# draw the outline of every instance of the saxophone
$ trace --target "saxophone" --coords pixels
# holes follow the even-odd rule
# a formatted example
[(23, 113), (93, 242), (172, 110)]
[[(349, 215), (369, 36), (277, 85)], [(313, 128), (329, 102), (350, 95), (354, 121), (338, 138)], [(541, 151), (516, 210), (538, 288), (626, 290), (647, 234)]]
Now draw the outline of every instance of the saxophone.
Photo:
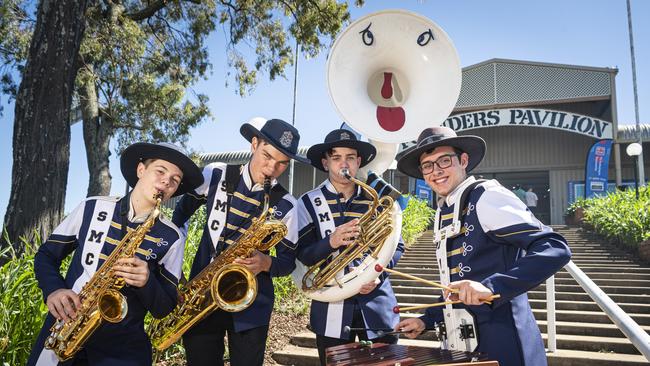
[(117, 323), (123, 320), (128, 311), (128, 305), (126, 299), (119, 291), (125, 284), (124, 279), (115, 276), (113, 269), (118, 259), (134, 257), (136, 251), (160, 214), (160, 209), (162, 194), (156, 194), (156, 205), (145, 221), (135, 229), (128, 232), (119, 243), (99, 269), (83, 287), (78, 295), (81, 302), (81, 308), (77, 310), (77, 315), (75, 319), (71, 319), (66, 322), (59, 320), (51, 327), (50, 333), (44, 344), (45, 348), (52, 350), (61, 362), (65, 361), (73, 357), (83, 346), (88, 339), (101, 324), (105, 321), (112, 323)]
[(178, 303), (174, 310), (166, 317), (162, 319), (154, 319), (149, 328), (149, 333), (152, 344), (158, 351), (163, 351), (179, 340), (182, 335), (195, 324), (218, 308), (231, 312), (242, 311), (252, 304), (257, 294), (257, 283), (255, 275), (244, 266), (232, 262), (237, 258), (246, 258), (253, 254), (254, 250), (264, 251), (268, 250), (277, 244), (287, 233), (286, 225), (273, 217), (275, 211), (269, 207), (269, 195), (270, 181), (267, 177), (264, 182), (265, 192), (263, 208), (259, 217), (253, 219), (249, 228), (231, 245), (208, 265), (195, 277), (179, 289)]

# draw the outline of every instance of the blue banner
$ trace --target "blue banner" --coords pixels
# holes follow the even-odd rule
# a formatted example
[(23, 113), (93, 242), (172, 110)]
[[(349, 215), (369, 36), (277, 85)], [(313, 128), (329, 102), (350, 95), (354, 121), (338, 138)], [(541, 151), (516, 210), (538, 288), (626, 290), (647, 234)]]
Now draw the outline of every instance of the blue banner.
[(434, 197), (432, 189), (428, 186), (424, 180), (420, 179), (416, 179), (415, 196), (420, 199), (426, 200), (431, 204), (433, 203), (433, 199)]
[(612, 143), (612, 139), (605, 139), (596, 142), (592, 146), (587, 157), (585, 176), (585, 198), (590, 198), (596, 196), (607, 194), (608, 172), (608, 166)]

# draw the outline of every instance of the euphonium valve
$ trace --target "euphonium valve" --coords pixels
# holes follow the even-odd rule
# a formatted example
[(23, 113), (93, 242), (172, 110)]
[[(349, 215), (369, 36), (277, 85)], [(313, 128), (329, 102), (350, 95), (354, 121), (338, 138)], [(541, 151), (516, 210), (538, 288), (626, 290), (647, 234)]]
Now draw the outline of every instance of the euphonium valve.
[[(379, 198), (375, 190), (363, 182), (351, 176), (348, 169), (340, 169), (338, 174), (360, 186), (370, 197), (372, 201), (371, 208), (359, 218), (360, 232), (359, 237), (345, 248), (314, 265), (308, 268), (297, 261), (297, 268), (292, 274), (295, 283), (305, 292), (306, 296), (318, 301), (331, 302), (339, 301), (355, 295), (360, 291), (361, 286), (376, 279), (382, 272), (374, 270), (378, 263), (383, 268), (390, 262), (399, 242), (401, 227), (401, 210), (391, 197), (385, 196)], [(359, 260), (360, 264), (353, 266), (354, 260)]]

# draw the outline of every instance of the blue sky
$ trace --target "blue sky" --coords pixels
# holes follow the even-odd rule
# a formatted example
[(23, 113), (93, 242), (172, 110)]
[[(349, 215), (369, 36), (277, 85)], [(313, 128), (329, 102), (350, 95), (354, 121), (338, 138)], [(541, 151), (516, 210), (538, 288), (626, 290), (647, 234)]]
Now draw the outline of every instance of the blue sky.
[[(351, 8), (352, 20), (369, 13), (385, 9), (400, 8), (410, 10), (428, 17), (445, 30), (454, 43), (463, 67), (494, 58), (499, 58), (601, 67), (616, 67), (619, 71), (616, 80), (617, 107), (620, 124), (635, 124), (631, 65), (625, 0), (599, 0), (491, 1), (477, 0), (435, 1), (431, 0), (379, 1), (368, 0), (363, 8)], [(210, 37), (208, 42), (213, 68), (210, 77), (194, 86), (194, 90), (210, 96), (209, 106), (214, 117), (193, 130), (187, 146), (191, 151), (212, 152), (248, 149), (248, 144), (239, 133), (239, 125), (253, 117), (281, 118), (291, 122), (292, 105), (293, 69), (287, 70), (287, 79), (280, 78), (273, 82), (262, 80), (249, 97), (240, 98), (233, 87), (225, 87), (227, 67), (224, 51), (224, 33), (218, 32)], [(321, 142), (326, 132), (339, 126), (341, 122), (330, 101), (325, 81), (326, 69), (326, 51), (317, 58), (299, 60), (298, 94), (296, 118), (296, 126), (301, 134), (301, 146)], [(650, 1), (632, 0), (632, 5), (639, 105), (641, 123), (650, 123), (650, 32)], [(71, 158), (65, 208), (67, 213), (86, 195), (88, 180), (81, 126), (77, 124), (72, 127)], [(8, 202), (11, 184), (13, 105), (4, 104), (4, 114), (1, 118), (0, 157), (0, 214), (4, 216)], [(112, 195), (122, 195), (125, 188), (116, 155), (110, 161), (113, 180)], [(6, 104), (4, 95), (0, 100)]]

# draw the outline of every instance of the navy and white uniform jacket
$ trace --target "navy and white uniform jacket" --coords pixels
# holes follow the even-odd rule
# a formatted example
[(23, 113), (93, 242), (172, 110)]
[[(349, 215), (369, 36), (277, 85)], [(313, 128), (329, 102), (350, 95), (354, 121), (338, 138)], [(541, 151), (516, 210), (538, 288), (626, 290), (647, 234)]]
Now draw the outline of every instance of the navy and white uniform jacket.
[[(150, 273), (147, 283), (140, 288), (126, 286), (121, 289), (128, 303), (128, 313), (122, 321), (114, 324), (105, 322), (96, 330), (76, 357), (86, 358), (89, 365), (152, 365), (151, 345), (144, 329), (144, 316), (150, 311), (155, 318), (162, 318), (172, 311), (177, 301), (177, 284), (181, 274), (185, 239), (178, 228), (167, 219), (159, 217), (137, 250), (137, 257), (148, 262)], [(128, 230), (136, 228), (147, 216), (135, 218), (118, 197), (90, 197), (74, 209), (54, 231), (45, 243), (41, 245), (34, 259), (35, 274), (45, 299), (54, 291), (65, 288), (78, 293), (105, 261)], [(27, 365), (55, 365), (59, 364), (54, 352), (43, 348), (44, 340), (50, 333), (49, 329), (54, 323), (53, 315), (48, 314)], [(61, 262), (74, 251), (65, 279), (60, 274)], [(121, 214), (121, 206), (127, 213)], [(72, 360), (61, 364), (69, 364)]]
[[(311, 266), (335, 252), (339, 252), (343, 249), (333, 249), (329, 243), (329, 235), (334, 231), (336, 227), (361, 216), (368, 210), (372, 202), (362, 194), (362, 189), (358, 187), (355, 195), (345, 202), (328, 179), (327, 180), (313, 190), (306, 193), (298, 200), (298, 207), (300, 232), (298, 259), (307, 266)], [(374, 290), (368, 294), (364, 295), (359, 294), (345, 300), (336, 302), (323, 302), (312, 300), (311, 304), (310, 323), (312, 330), (317, 334), (323, 336), (342, 339), (348, 339), (350, 335), (343, 331), (344, 327), (351, 325), (355, 307), (361, 310), (366, 328), (392, 328), (399, 322), (399, 315), (392, 312), (397, 302), (387, 274), (383, 272), (379, 278), (380, 282)], [(400, 259), (404, 251), (404, 246), (401, 240), (387, 268), (392, 268)], [(376, 332), (368, 331), (369, 339), (378, 338)]]
[[(211, 262), (213, 253), (219, 254), (238, 239), (250, 225), (253, 218), (260, 216), (264, 200), (263, 186), (252, 182), (248, 163), (242, 167), (238, 184), (232, 196), (229, 209), (227, 203), (225, 175), (227, 165), (223, 163), (212, 163), (203, 169), (204, 183), (193, 191), (185, 194), (176, 206), (172, 221), (180, 226), (185, 225), (191, 216), (201, 205), (205, 204), (207, 218), (200, 243), (192, 265), (190, 278), (194, 277)], [(272, 257), (272, 264), (269, 272), (262, 272), (257, 275), (258, 289), (257, 297), (251, 306), (240, 312), (232, 313), (235, 331), (240, 332), (269, 324), (274, 301), (274, 290), (271, 278), (285, 276), (291, 273), (295, 267), (295, 253), (297, 238), (297, 222), (295, 218), (296, 199), (287, 192), (275, 206), (276, 219), (280, 220), (287, 226), (288, 234), (276, 246), (276, 256)], [(273, 180), (272, 187), (279, 183)]]
[[(571, 254), (565, 239), (537, 220), (518, 197), (493, 179), (479, 184), (470, 194), (467, 206), (461, 220), (462, 225), (461, 234), (447, 241), (447, 261), (451, 281), (470, 280), (480, 282), (501, 298), (492, 301), (492, 305), (465, 306), (476, 318), (479, 340), (477, 351), (486, 352), (489, 359), (498, 360), (501, 366), (531, 366), (546, 365), (545, 349), (540, 332), (528, 302), (527, 292), (561, 269), (570, 259)], [(449, 225), (453, 216), (453, 204), (464, 188), (475, 181), (474, 177), (469, 177), (445, 198), (441, 208), (441, 227)], [(428, 328), (432, 328), (434, 323), (442, 321), (442, 307), (428, 308), (422, 319)]]

